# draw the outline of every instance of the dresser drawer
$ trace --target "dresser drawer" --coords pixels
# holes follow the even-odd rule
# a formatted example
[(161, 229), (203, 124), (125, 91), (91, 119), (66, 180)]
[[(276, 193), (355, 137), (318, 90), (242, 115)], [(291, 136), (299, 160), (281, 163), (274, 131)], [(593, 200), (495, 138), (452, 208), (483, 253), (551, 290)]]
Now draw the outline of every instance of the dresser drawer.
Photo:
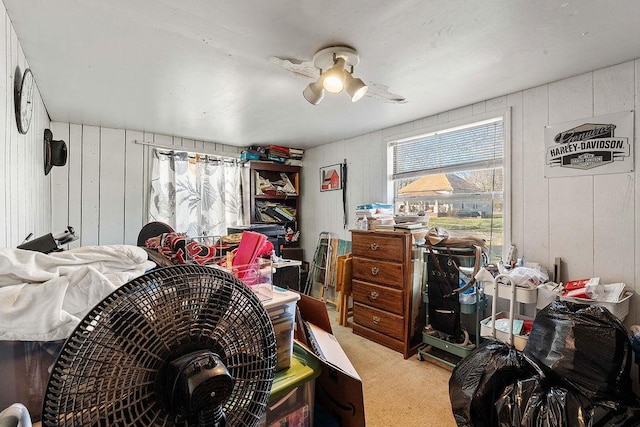
[(354, 303), (353, 316), (354, 322), (358, 324), (397, 339), (402, 340), (404, 339), (404, 321), (403, 317), (398, 315), (357, 303)]
[(353, 278), (376, 283), (385, 284), (398, 289), (402, 289), (404, 277), (402, 264), (364, 258), (353, 256)]
[(352, 233), (352, 252), (354, 257), (356, 256), (368, 258), (382, 259), (388, 261), (403, 262), (403, 256), (405, 252), (405, 236), (395, 236), (373, 233)]
[(404, 310), (403, 291), (356, 280), (352, 281), (352, 296), (354, 301), (401, 315), (403, 314)]

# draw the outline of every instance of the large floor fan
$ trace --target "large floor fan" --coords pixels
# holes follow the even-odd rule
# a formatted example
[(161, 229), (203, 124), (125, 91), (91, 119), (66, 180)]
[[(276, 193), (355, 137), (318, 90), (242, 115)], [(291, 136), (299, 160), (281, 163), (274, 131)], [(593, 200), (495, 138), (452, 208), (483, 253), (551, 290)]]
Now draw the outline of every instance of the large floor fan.
[(230, 273), (207, 266), (181, 265), (163, 268), (148, 273), (122, 286), (93, 308), (66, 341), (53, 367), (44, 398), (42, 420), (44, 426), (83, 426), (256, 426), (266, 410), (276, 364), (276, 345), (272, 323), (262, 304), (252, 291)]

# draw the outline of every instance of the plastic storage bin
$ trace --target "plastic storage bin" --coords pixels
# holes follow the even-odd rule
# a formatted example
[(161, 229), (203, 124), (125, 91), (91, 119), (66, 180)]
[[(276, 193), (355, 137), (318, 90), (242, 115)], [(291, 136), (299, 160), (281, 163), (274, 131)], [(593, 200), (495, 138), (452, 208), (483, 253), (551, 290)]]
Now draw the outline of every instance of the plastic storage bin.
[(300, 295), (294, 292), (288, 291), (278, 287), (274, 287), (271, 300), (262, 302), (270, 317), (273, 324), (277, 348), (277, 358), (276, 371), (284, 370), (290, 367), (291, 359), (293, 351), (293, 344), (295, 315), (297, 302), (300, 298)]
[[(538, 289), (533, 287), (533, 289), (521, 287), (516, 286), (515, 302), (528, 304), (537, 302)], [(509, 299), (511, 298), (511, 285), (498, 284), (498, 298)], [(495, 287), (493, 283), (486, 285), (484, 290), (486, 295), (494, 296), (495, 292)]]
[(286, 426), (307, 427), (313, 425), (315, 392), (315, 378), (319, 376), (322, 368), (317, 358), (301, 347), (296, 345), (291, 362), (291, 367), (275, 374), (267, 410), (259, 425), (265, 427), (277, 427)]
[[(492, 318), (491, 316), (484, 319), (480, 322), (480, 333), (482, 337), (492, 337)], [(528, 340), (528, 336), (513, 334), (513, 344), (516, 349), (522, 351), (526, 345)], [(508, 342), (509, 338), (509, 333), (496, 329), (496, 333), (495, 338), (503, 342)], [(496, 319), (509, 319), (509, 312), (498, 312), (496, 315)], [(514, 320), (533, 320), (532, 318), (514, 313)]]
[(617, 317), (620, 321), (624, 321), (627, 316), (629, 312), (629, 308), (630, 300), (633, 294), (633, 291), (624, 291), (623, 297), (619, 301), (614, 303), (604, 302), (561, 296), (560, 297), (561, 300), (566, 301), (583, 304), (601, 306), (608, 309), (613, 315)]
[(257, 258), (255, 262), (251, 264), (235, 265), (228, 269), (235, 276), (248, 286), (259, 298), (262, 302), (271, 300), (273, 295), (273, 267), (270, 259), (262, 258)]

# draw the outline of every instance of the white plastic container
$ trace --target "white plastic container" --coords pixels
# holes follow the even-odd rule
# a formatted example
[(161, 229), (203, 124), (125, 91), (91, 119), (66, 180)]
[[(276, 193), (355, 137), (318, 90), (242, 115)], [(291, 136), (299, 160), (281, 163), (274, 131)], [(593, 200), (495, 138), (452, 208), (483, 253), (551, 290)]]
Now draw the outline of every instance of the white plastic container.
[(632, 291), (625, 290), (622, 298), (617, 303), (602, 302), (577, 298), (561, 296), (560, 297), (561, 300), (566, 301), (577, 303), (597, 306), (601, 306), (608, 309), (609, 311), (621, 321), (624, 321), (627, 316), (629, 312), (630, 299), (633, 295)]
[[(491, 316), (484, 319), (480, 322), (480, 333), (482, 337), (492, 337), (492, 318)], [(513, 346), (518, 350), (522, 351), (526, 345), (528, 340), (528, 336), (522, 335), (517, 335), (513, 334)], [(502, 331), (496, 329), (495, 334), (496, 332), (495, 338), (503, 342), (509, 342), (509, 333)], [(496, 315), (496, 319), (509, 319), (509, 312), (498, 312)], [(533, 320), (532, 318), (514, 313), (514, 319), (523, 320)]]
[[(515, 302), (528, 304), (531, 303), (535, 303), (537, 299), (538, 291), (536, 288), (531, 289), (527, 288), (521, 287), (516, 286)], [(498, 284), (498, 297), (509, 300), (511, 297), (511, 285)], [(494, 283), (490, 283), (485, 286), (485, 294), (492, 296), (496, 295), (495, 294)]]
[(293, 352), (294, 330), (295, 315), (297, 302), (300, 298), (300, 295), (294, 292), (289, 291), (274, 286), (271, 299), (267, 301), (263, 301), (263, 305), (267, 311), (274, 327), (274, 332), (276, 337), (277, 355), (276, 372), (290, 367), (291, 359)]
[(262, 302), (271, 300), (273, 292), (273, 269), (271, 260), (264, 258), (257, 258), (253, 264), (239, 265), (235, 265), (225, 270), (229, 271), (247, 285), (258, 297)]

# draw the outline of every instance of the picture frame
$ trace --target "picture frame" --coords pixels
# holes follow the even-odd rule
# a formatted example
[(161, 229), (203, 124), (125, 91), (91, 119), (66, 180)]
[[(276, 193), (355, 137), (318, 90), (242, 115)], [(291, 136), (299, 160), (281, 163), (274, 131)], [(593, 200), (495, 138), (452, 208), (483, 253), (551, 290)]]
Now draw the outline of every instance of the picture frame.
[(333, 165), (325, 166), (320, 168), (320, 192), (338, 190), (342, 189), (342, 164), (335, 164)]

